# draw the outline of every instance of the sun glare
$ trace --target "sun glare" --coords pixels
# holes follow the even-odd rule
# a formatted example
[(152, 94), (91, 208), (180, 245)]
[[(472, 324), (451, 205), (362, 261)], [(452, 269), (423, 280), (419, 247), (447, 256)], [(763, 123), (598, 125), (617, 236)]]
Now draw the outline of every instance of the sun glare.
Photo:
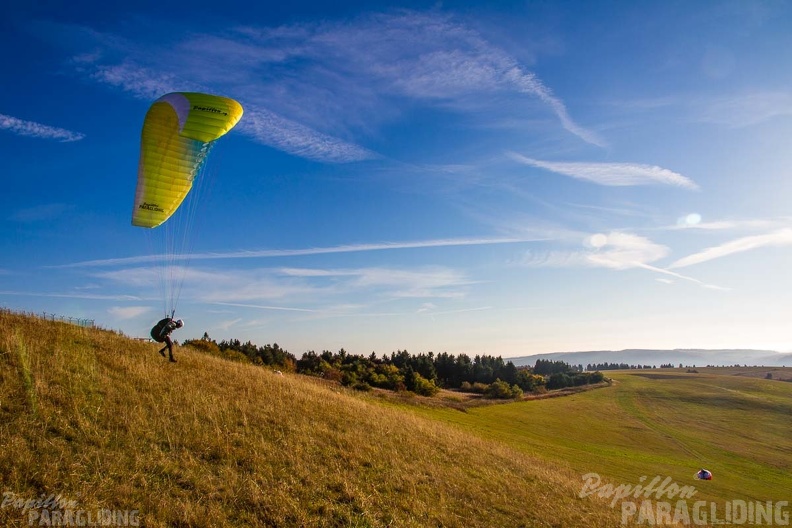
[(588, 241), (590, 246), (596, 248), (600, 248), (606, 245), (608, 241), (607, 236), (601, 233), (596, 234), (591, 236)]

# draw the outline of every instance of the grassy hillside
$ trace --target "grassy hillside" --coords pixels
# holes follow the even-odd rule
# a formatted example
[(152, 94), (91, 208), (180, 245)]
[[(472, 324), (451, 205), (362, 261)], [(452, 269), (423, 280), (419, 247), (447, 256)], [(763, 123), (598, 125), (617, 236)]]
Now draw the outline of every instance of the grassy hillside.
[[(555, 463), (564, 463), (581, 475), (587, 468), (616, 483), (637, 484), (640, 477), (668, 476), (681, 485), (695, 485), (698, 491), (696, 499), (719, 501), (744, 500), (790, 500), (789, 491), (792, 487), (792, 383), (747, 376), (756, 369), (740, 369), (688, 374), (679, 370), (624, 371), (608, 372), (616, 379), (613, 387), (585, 392), (568, 397), (475, 408), (466, 413), (427, 407), (413, 408), (417, 414), (455, 424), (464, 430)], [(716, 478), (708, 483), (691, 478), (700, 466), (712, 470)], [(776, 379), (789, 375), (788, 370), (773, 372)]]
[[(507, 438), (485, 438), (415, 412), (296, 375), (278, 376), (264, 369), (177, 348), (178, 364), (170, 364), (156, 353), (157, 345), (133, 341), (108, 331), (85, 328), (0, 312), (0, 489), (5, 501), (35, 499), (53, 494), (76, 502), (80, 509), (140, 510), (141, 526), (449, 526), (620, 526), (618, 512), (596, 498), (579, 499), (581, 468), (563, 467), (531, 455), (529, 451), (542, 455), (538, 439), (531, 450)], [(28, 526), (28, 515), (12, 504), (0, 508), (0, 526)], [(507, 405), (488, 408), (485, 413), (513, 407)]]

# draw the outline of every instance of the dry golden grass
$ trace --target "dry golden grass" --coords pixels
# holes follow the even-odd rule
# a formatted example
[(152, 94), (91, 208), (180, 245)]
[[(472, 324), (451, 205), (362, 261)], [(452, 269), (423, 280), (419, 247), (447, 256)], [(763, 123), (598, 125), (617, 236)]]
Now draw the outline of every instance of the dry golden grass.
[[(178, 364), (170, 364), (157, 354), (157, 345), (132, 341), (115, 333), (0, 312), (0, 491), (28, 499), (57, 493), (87, 509), (139, 510), (141, 526), (338, 526), (383, 527), (620, 526), (618, 512), (592, 498), (580, 499), (581, 475), (537, 460), (497, 442), (484, 440), (456, 428), (382, 403), (374, 396), (359, 394), (297, 375), (278, 376), (263, 368), (225, 360), (177, 347)], [(27, 525), (28, 517), (15, 507), (0, 508), (0, 526)]]

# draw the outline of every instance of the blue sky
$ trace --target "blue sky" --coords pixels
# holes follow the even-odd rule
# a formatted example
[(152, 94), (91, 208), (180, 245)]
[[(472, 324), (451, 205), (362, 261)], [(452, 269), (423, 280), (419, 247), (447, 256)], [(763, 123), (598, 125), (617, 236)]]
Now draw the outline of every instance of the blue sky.
[(130, 224), (143, 116), (153, 100), (170, 91), (204, 91), (236, 98), (246, 110), (240, 124), (214, 147), (187, 260), (180, 261), (184, 282), (177, 313), (188, 323), (176, 338), (209, 336), (279, 344), (299, 357), (304, 351), (345, 348), (352, 353), (441, 352), (514, 356), (557, 351), (639, 348), (758, 348), (792, 351), (792, 31), (792, 6), (784, 2), (498, 2), (321, 3), (185, 2), (12, 2), (0, 24), (1, 57), (0, 144), (4, 190), (0, 195), (0, 307), (94, 319), (102, 326), (142, 337), (164, 311), (150, 237)]

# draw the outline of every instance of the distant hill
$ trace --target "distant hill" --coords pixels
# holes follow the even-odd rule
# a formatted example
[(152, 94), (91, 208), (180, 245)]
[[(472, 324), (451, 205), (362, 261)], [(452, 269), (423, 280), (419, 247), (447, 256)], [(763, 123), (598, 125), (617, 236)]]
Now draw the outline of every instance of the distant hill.
[(517, 366), (533, 366), (538, 359), (567, 362), (572, 365), (580, 365), (611, 363), (626, 363), (632, 365), (649, 365), (658, 367), (662, 364), (667, 364), (689, 366), (730, 366), (736, 364), (754, 366), (792, 366), (792, 353), (782, 354), (774, 351), (745, 349), (681, 349), (665, 350), (643, 349), (626, 349), (618, 351), (597, 351), (563, 352), (550, 353), (508, 358)]

